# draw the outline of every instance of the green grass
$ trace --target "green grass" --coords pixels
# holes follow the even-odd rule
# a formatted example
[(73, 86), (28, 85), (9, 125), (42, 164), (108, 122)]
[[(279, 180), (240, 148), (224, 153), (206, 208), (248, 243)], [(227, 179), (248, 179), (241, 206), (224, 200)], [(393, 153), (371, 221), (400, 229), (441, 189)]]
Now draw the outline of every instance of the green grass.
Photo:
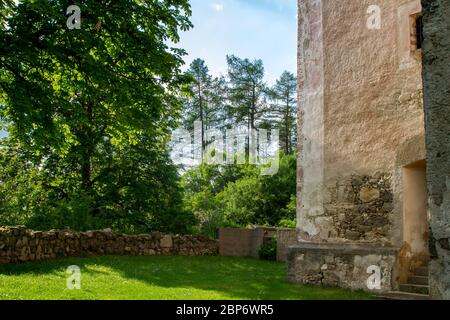
[[(307, 299), (370, 299), (369, 295), (362, 292), (353, 292), (341, 289), (308, 287), (291, 284), (286, 281), (286, 265), (281, 263), (268, 262), (242, 258), (210, 257), (121, 257), (107, 256), (90, 258), (72, 258), (43, 262), (0, 266), (0, 299), (83, 299), (127, 299), (139, 300), (148, 299), (187, 299), (191, 300), (204, 299), (269, 299), (273, 300), (284, 299), (302, 300)], [(81, 290), (69, 290), (66, 286), (66, 268), (71, 265), (78, 265), (81, 269)]]

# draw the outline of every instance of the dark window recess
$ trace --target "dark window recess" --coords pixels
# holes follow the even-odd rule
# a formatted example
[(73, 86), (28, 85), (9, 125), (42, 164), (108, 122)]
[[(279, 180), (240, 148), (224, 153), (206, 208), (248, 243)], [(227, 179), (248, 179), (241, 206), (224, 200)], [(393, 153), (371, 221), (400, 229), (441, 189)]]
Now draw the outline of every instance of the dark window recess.
[(422, 49), (423, 39), (423, 22), (421, 14), (420, 16), (417, 16), (415, 23), (415, 28), (416, 28), (415, 32), (416, 36), (416, 45), (417, 49)]

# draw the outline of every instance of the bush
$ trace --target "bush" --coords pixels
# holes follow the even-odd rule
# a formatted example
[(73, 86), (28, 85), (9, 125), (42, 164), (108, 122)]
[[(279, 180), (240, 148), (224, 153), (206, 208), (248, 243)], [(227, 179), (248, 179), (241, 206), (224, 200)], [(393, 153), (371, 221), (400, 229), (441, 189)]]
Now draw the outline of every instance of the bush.
[[(211, 165), (204, 165), (187, 171), (182, 178), (181, 185), (184, 190), (184, 208), (195, 216), (200, 223), (198, 227), (200, 233), (210, 235), (219, 227), (231, 226), (244, 227), (251, 225), (277, 226), (283, 220), (295, 221), (296, 217), (296, 156), (280, 154), (280, 165), (278, 173), (272, 176), (261, 176), (260, 168), (253, 165), (227, 165), (223, 166)], [(285, 227), (295, 227), (295, 223), (290, 223)]]
[(275, 238), (273, 238), (270, 242), (263, 244), (259, 250), (259, 256), (261, 260), (274, 261), (276, 261), (277, 257), (277, 242)]
[(295, 220), (283, 219), (278, 223), (278, 227), (283, 228), (296, 228), (296, 222)]
[(24, 225), (29, 228), (43, 231), (51, 229), (69, 229), (81, 231), (111, 228), (115, 231), (130, 234), (139, 234), (154, 231), (183, 234), (189, 233), (196, 222), (194, 215), (182, 207), (182, 190), (179, 184), (179, 176), (166, 151), (152, 150), (144, 140), (134, 146), (125, 147), (124, 151), (114, 148), (114, 157), (104, 164), (98, 158), (92, 167), (95, 182), (87, 189), (81, 185), (78, 171), (70, 166), (67, 160), (57, 155), (48, 158), (31, 153), (12, 140), (2, 139), (0, 143), (0, 225)]

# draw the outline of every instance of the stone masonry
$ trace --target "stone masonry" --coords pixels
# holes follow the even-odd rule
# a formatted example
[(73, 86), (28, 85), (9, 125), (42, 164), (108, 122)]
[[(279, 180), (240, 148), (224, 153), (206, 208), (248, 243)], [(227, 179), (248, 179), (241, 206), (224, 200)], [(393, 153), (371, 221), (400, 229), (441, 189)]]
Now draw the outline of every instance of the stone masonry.
[(367, 285), (369, 278), (368, 269), (372, 266), (378, 266), (380, 271), (380, 291), (387, 291), (391, 290), (391, 279), (395, 276), (391, 267), (395, 262), (397, 253), (394, 249), (368, 245), (333, 244), (305, 244), (295, 247), (290, 251), (288, 275), (288, 279), (292, 282), (332, 287), (340, 287), (355, 290), (367, 290)]
[(34, 231), (21, 227), (0, 228), (0, 264), (45, 260), (64, 257), (83, 256), (116, 255), (154, 256), (159, 255), (176, 255), (193, 256), (214, 255), (218, 254), (218, 244), (216, 240), (201, 236), (185, 236), (164, 234), (157, 232), (134, 236), (115, 233), (108, 229), (100, 231), (76, 232), (65, 230), (54, 230), (46, 232)]
[[(289, 279), (297, 282), (367, 289), (366, 283), (371, 265), (381, 268), (382, 286), (378, 291), (389, 291), (399, 287), (420, 267), (428, 264), (429, 258), (428, 246), (429, 228), (426, 206), (426, 194), (420, 194), (425, 184), (425, 162), (426, 158), (422, 72), (422, 53), (418, 39), (419, 19), (422, 10), (420, 0), (298, 0), (298, 53), (299, 105), (298, 124), (299, 140), (298, 179), (298, 243), (292, 247), (289, 256)], [(369, 19), (379, 19), (379, 26), (371, 27)]]

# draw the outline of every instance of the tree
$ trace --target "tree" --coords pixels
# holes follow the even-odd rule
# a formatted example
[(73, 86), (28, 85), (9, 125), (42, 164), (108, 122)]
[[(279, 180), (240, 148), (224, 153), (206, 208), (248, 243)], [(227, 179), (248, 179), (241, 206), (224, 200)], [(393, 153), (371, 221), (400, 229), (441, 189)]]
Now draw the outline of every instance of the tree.
[(296, 97), (297, 79), (292, 73), (285, 71), (277, 81), (271, 90), (271, 97), (274, 101), (272, 112), (274, 112), (279, 119), (278, 121), (279, 125), (278, 125), (280, 132), (280, 140), (283, 150), (286, 154), (290, 154), (295, 150), (296, 134), (297, 134), (296, 127), (296, 119), (297, 101)]
[(195, 59), (191, 64), (187, 73), (192, 76), (193, 80), (190, 86), (192, 92), (192, 96), (186, 99), (185, 106), (185, 127), (190, 130), (194, 130), (194, 123), (198, 120), (201, 124), (200, 130), (201, 142), (200, 148), (201, 150), (201, 160), (203, 161), (204, 150), (206, 146), (205, 131), (205, 127), (207, 123), (209, 107), (207, 99), (209, 93), (211, 82), (211, 77), (208, 68), (203, 60), (199, 59)]
[(204, 60), (199, 59), (195, 59), (191, 64), (187, 74), (191, 76), (193, 80), (190, 85), (191, 95), (184, 99), (184, 127), (191, 131), (195, 128), (194, 124), (197, 120), (201, 123), (199, 136), (201, 137), (201, 160), (204, 161), (204, 153), (207, 146), (210, 142), (206, 134), (207, 130), (216, 126), (219, 122), (218, 114), (223, 108), (223, 104), (224, 86), (225, 82), (223, 78), (213, 78), (210, 74)]
[(5, 23), (8, 16), (11, 13), (14, 2), (13, 0), (0, 0), (0, 29), (4, 29), (6, 27)]
[[(148, 215), (149, 206), (142, 205), (145, 197), (154, 198), (143, 192), (160, 186), (172, 176), (170, 184), (176, 183), (173, 172), (169, 174), (170, 162), (167, 157), (157, 157), (166, 154), (165, 145), (181, 111), (178, 93), (187, 87), (188, 79), (180, 70), (185, 51), (167, 46), (168, 41), (175, 42), (179, 41), (178, 31), (190, 29), (190, 7), (187, 0), (115, 0), (86, 0), (78, 2), (82, 15), (81, 30), (69, 30), (66, 26), (66, 10), (71, 1), (22, 1), (6, 19), (8, 28), (0, 30), (2, 45), (0, 49), (0, 116), (7, 121), (11, 139), (19, 141), (20, 149), (35, 155), (34, 165), (47, 174), (48, 189), (54, 190), (55, 197), (66, 203), (76, 195), (82, 195), (87, 201), (87, 210), (92, 217), (104, 217), (106, 212), (128, 214), (130, 210)], [(141, 174), (152, 181), (140, 194), (135, 206), (130, 205), (131, 198), (123, 195), (116, 201), (105, 195), (119, 183), (126, 188)], [(151, 158), (153, 169), (148, 162), (143, 163), (143, 156)]]
[(82, 14), (82, 30), (68, 30), (65, 26), (67, 1), (60, 0), (48, 2), (24, 2), (18, 6), (14, 15), (8, 19), (9, 29), (2, 32), (7, 44), (1, 52), (0, 67), (7, 72), (7, 81), (2, 82), (2, 88), (7, 95), (7, 105), (2, 107), (2, 113), (12, 123), (10, 131), (30, 148), (40, 153), (70, 154), (78, 163), (83, 189), (89, 191), (95, 178), (92, 165), (98, 146), (105, 137), (109, 137), (114, 145), (123, 145), (135, 142), (138, 135), (144, 131), (150, 134), (158, 134), (167, 128), (179, 111), (179, 104), (174, 93), (186, 82), (179, 69), (182, 63), (182, 51), (168, 48), (166, 40), (178, 41), (177, 29), (185, 30), (191, 26), (186, 16), (190, 14), (187, 0), (167, 1), (107, 1), (87, 0), (80, 3)]
[[(264, 69), (263, 62), (259, 60), (250, 61), (249, 59), (242, 59), (232, 55), (227, 56), (229, 82), (230, 80), (229, 96), (230, 100), (229, 113), (231, 117), (235, 120), (234, 123), (239, 123), (246, 122), (247, 129), (249, 133), (256, 128), (257, 122), (262, 115), (266, 112), (265, 103), (266, 85), (264, 82)], [(247, 146), (250, 146), (250, 134), (248, 134), (247, 141)]]
[(258, 168), (249, 164), (221, 166), (213, 165), (204, 165), (187, 171), (182, 178), (182, 185), (184, 192), (185, 209), (192, 212), (198, 219), (200, 223), (199, 228), (211, 235), (211, 229), (227, 226), (245, 227), (252, 224), (277, 226), (281, 223), (285, 225), (295, 220), (296, 195), (296, 155), (286, 155), (282, 153), (280, 157), (280, 166), (278, 174), (271, 176), (261, 176)]
[(277, 226), (281, 220), (295, 220), (295, 213), (290, 210), (292, 202), (296, 192), (296, 156), (281, 154), (279, 171), (276, 175), (270, 176), (260, 176), (257, 170), (253, 171), (247, 171), (246, 174), (234, 182), (229, 182), (222, 192), (217, 194), (218, 206), (228, 223), (240, 226), (255, 225), (264, 225)]

